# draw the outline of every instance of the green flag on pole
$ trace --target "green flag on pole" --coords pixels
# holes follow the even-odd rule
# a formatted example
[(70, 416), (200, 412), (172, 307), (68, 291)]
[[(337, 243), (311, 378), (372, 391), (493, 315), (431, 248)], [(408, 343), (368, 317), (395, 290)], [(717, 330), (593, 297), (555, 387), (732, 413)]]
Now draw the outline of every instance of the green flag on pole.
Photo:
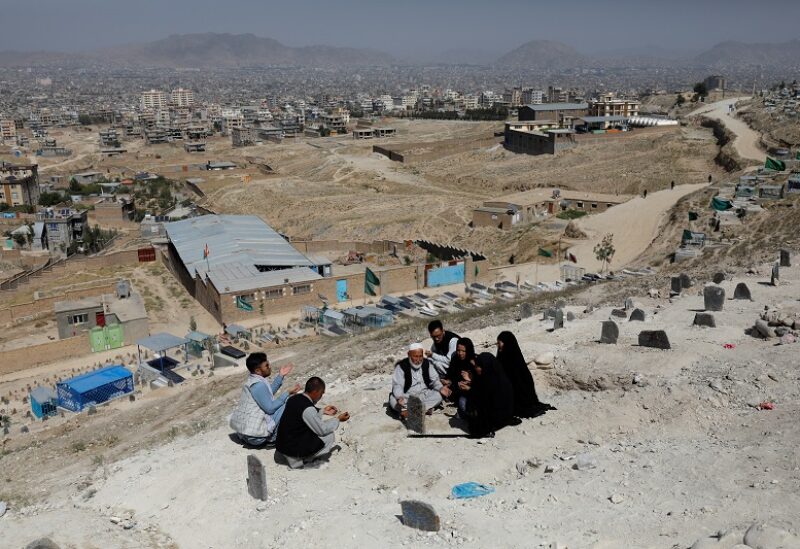
[(797, 151), (796, 156), (796, 160), (800, 160), (800, 151)]
[(366, 267), (364, 289), (364, 293), (371, 296), (377, 296), (376, 288), (380, 287), (380, 280), (371, 269), (367, 268)]
[(786, 167), (785, 163), (783, 161), (777, 160), (767, 157), (765, 164), (765, 169), (768, 169), (778, 171), (785, 171)]
[(246, 301), (241, 297), (237, 296), (236, 299), (236, 307), (245, 311), (252, 312), (253, 310), (253, 306)]
[(698, 214), (695, 212), (690, 211), (688, 214), (689, 221), (694, 221), (698, 219)]
[(551, 251), (546, 250), (542, 248), (539, 248), (538, 251), (538, 255), (549, 258), (553, 255)]

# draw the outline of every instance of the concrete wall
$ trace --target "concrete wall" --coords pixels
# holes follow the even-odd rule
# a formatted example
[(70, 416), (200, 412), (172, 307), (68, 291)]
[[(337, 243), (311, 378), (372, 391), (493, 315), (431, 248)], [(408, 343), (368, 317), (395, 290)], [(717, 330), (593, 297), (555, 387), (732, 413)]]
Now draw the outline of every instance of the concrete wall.
[(555, 140), (551, 134), (542, 135), (510, 129), (506, 128), (504, 144), (505, 148), (514, 152), (534, 155), (549, 154), (555, 154)]
[(68, 300), (75, 300), (89, 297), (93, 297), (108, 293), (115, 293), (117, 281), (112, 282), (88, 288), (67, 291), (62, 294), (24, 303), (17, 304), (0, 309), (0, 325), (8, 325), (21, 320), (27, 317), (35, 318), (39, 316), (48, 316), (53, 314), (53, 307), (56, 302)]
[(76, 337), (37, 345), (27, 346), (22, 348), (2, 351), (3, 359), (0, 363), (0, 376), (27, 369), (42, 364), (53, 362), (60, 359), (66, 359), (78, 357), (89, 354), (91, 350), (87, 333)]
[(476, 210), (473, 211), (472, 223), (473, 227), (487, 227), (498, 228), (506, 230), (512, 228), (513, 216), (506, 213), (504, 214), (495, 214), (484, 211)]
[(372, 253), (379, 254), (390, 253), (394, 246), (399, 251), (405, 248), (405, 243), (385, 240), (374, 241), (370, 242), (329, 240), (292, 240), (291, 245), (300, 252), (306, 254), (311, 254), (327, 252), (337, 252), (346, 253), (352, 250), (363, 253)]

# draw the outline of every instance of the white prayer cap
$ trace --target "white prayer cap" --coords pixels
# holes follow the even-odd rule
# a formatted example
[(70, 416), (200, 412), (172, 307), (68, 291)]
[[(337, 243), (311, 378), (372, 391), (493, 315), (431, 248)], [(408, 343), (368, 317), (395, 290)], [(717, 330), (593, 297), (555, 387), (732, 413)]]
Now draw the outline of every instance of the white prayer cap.
[(411, 344), (410, 343), (409, 348), (408, 347), (409, 352), (419, 350), (424, 350), (424, 348), (422, 344), (418, 342), (416, 342)]

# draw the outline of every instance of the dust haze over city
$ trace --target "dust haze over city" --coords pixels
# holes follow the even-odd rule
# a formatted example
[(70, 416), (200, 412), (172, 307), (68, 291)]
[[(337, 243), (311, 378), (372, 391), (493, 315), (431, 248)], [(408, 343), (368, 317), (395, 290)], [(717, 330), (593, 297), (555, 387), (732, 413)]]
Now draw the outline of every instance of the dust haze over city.
[(95, 0), (0, 2), (0, 359), (0, 546), (31, 549), (109, 548), (367, 547), (773, 549), (800, 548), (800, 376), (796, 370), (800, 330), (800, 82), (800, 3), (779, 1), (635, 2), (444, 1), (368, 2), (364, 0), (101, 2)]

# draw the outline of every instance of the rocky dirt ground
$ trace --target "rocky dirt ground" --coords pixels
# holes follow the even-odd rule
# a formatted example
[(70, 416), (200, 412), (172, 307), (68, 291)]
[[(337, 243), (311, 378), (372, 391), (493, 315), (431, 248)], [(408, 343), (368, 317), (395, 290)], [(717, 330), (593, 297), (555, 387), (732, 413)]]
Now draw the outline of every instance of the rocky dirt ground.
[[(349, 547), (380, 546), (544, 547), (595, 548), (642, 547), (687, 548), (704, 539), (702, 547), (731, 547), (753, 523), (764, 522), (788, 532), (798, 532), (800, 461), (797, 454), (800, 379), (796, 370), (797, 344), (776, 345), (778, 339), (762, 340), (745, 334), (766, 305), (794, 319), (800, 310), (800, 267), (782, 268), (779, 286), (764, 285), (765, 277), (737, 271), (721, 285), (731, 297), (734, 285), (742, 280), (750, 286), (754, 301), (727, 300), (714, 328), (691, 327), (695, 311), (703, 310), (702, 278), (682, 296), (670, 300), (631, 295), (646, 314), (645, 323), (621, 321), (618, 345), (598, 344), (601, 323), (620, 302), (604, 303), (606, 292), (600, 285), (569, 296), (567, 308), (577, 318), (555, 333), (539, 314), (520, 320), (516, 305), (449, 319), (450, 326), (489, 350), (499, 330), (514, 330), (528, 359), (551, 352), (555, 360), (534, 370), (540, 395), (559, 410), (499, 432), (495, 439), (407, 439), (405, 428), (383, 412), (391, 366), (409, 340), (424, 336), (423, 326), (414, 324), (345, 341), (321, 341), (284, 350), (275, 362), (294, 361), (296, 381), (320, 373), (330, 384), (324, 401), (349, 410), (354, 418), (338, 432), (341, 451), (320, 468), (293, 472), (274, 462), (272, 450), (249, 451), (230, 441), (225, 417), (237, 398), (241, 372), (229, 371), (193, 388), (170, 389), (167, 398), (154, 395), (124, 409), (101, 409), (96, 416), (79, 416), (54, 432), (12, 437), (3, 447), (1, 496), (11, 506), (0, 524), (10, 548), (46, 534), (63, 547), (274, 547), (294, 544)], [(416, 498), (434, 505), (444, 525), (438, 534), (422, 534), (401, 524), (399, 500)], [(264, 503), (247, 496), (245, 457), (254, 451), (266, 464), (271, 497)], [(491, 485), (496, 493), (473, 500), (450, 499), (451, 486), (468, 480)], [(667, 351), (638, 347), (635, 337), (641, 329), (666, 329), (673, 348)], [(429, 433), (460, 434), (449, 409), (430, 418)], [(781, 544), (759, 543), (750, 533), (752, 548), (797, 547), (795, 537)], [(721, 531), (734, 533), (718, 543), (709, 537)], [(773, 410), (758, 409), (765, 401), (774, 404)], [(599, 306), (594, 312), (583, 312), (589, 303)]]

